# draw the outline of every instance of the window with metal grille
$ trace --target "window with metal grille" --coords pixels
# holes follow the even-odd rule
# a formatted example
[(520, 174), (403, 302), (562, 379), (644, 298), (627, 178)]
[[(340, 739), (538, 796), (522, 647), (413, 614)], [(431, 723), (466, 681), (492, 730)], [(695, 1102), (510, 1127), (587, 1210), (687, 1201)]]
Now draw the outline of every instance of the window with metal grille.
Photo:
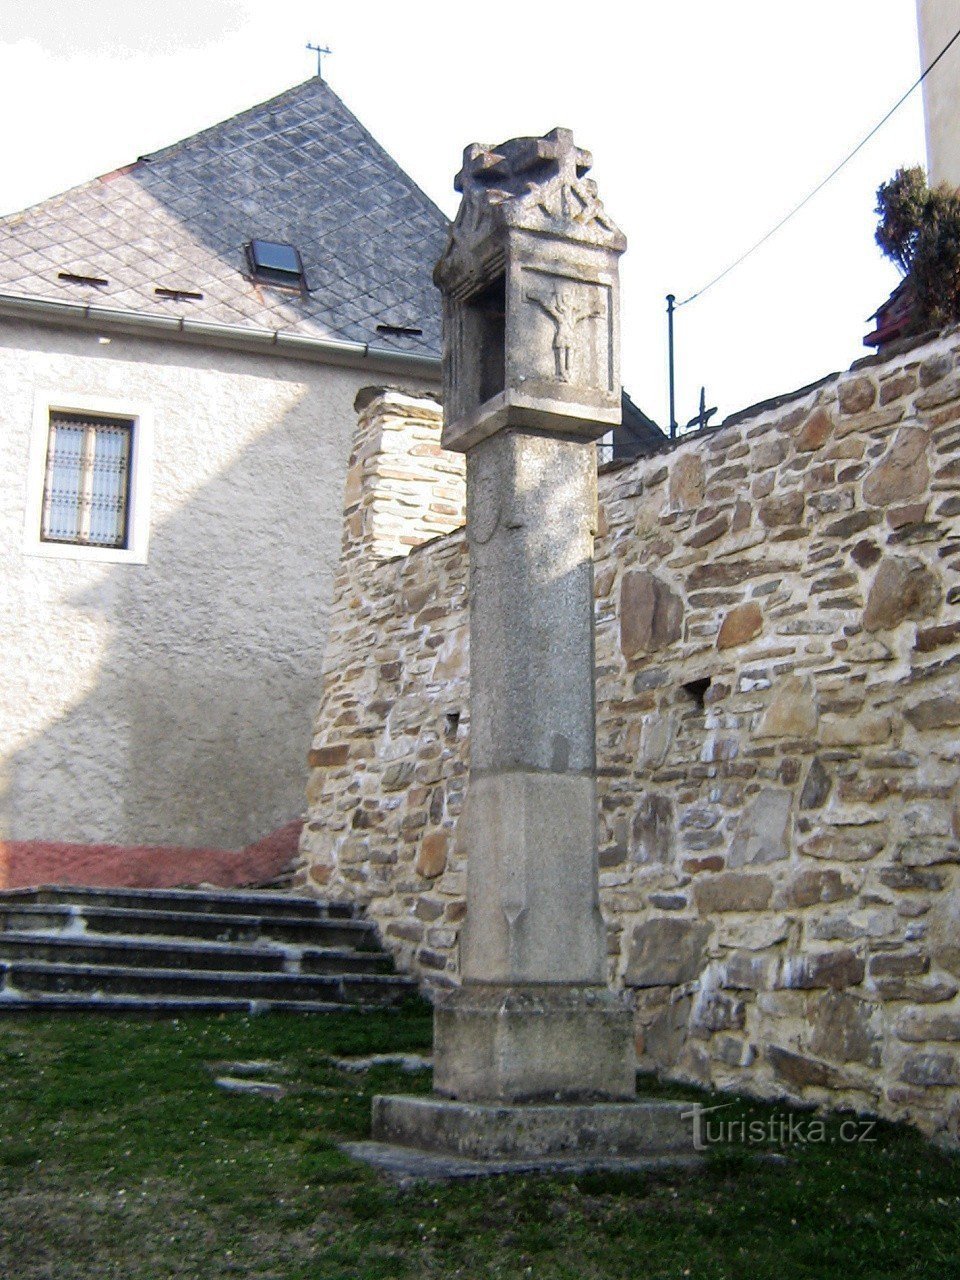
[(127, 548), (133, 420), (51, 410), (42, 508), (41, 541), (118, 548)]

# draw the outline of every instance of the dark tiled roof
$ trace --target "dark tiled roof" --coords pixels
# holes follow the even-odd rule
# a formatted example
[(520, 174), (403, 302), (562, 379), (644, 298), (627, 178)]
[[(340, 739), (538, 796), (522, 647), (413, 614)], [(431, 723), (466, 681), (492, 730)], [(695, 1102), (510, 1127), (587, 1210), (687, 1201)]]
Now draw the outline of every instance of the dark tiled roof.
[[(348, 340), (427, 354), (440, 353), (440, 306), (430, 273), (445, 244), (447, 219), (372, 137), (325, 83), (316, 77), (256, 107), (110, 175), (106, 175), (0, 221), (0, 292), (238, 325)], [(304, 295), (250, 281), (244, 247), (251, 238), (288, 242), (300, 248), (309, 292)], [(179, 301), (156, 296), (156, 287), (202, 292), (203, 300)], [(421, 328), (423, 337), (392, 337), (377, 333), (377, 324)], [(107, 286), (90, 286), (58, 280), (59, 271), (108, 279)]]
[(670, 442), (656, 423), (635, 404), (627, 393), (622, 391), (622, 421), (619, 427), (614, 428), (614, 440), (613, 455), (614, 459), (651, 456), (668, 446)]

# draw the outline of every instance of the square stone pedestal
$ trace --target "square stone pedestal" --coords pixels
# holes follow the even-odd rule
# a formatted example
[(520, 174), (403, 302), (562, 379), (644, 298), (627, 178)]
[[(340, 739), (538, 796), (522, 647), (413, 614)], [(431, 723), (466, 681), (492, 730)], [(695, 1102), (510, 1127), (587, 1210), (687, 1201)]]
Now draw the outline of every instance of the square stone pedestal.
[(615, 1103), (531, 1105), (481, 1105), (431, 1097), (377, 1096), (373, 1102), (372, 1142), (347, 1144), (343, 1149), (398, 1180), (467, 1178), (514, 1172), (579, 1172), (595, 1170), (646, 1170), (669, 1166), (698, 1164), (702, 1158), (694, 1149), (689, 1103), (656, 1100)]
[(600, 1101), (634, 1097), (636, 1065), (632, 1014), (624, 998), (604, 987), (538, 984), (510, 985), (469, 982), (437, 1001), (434, 1020), (434, 1087), (436, 1094), (460, 1100), (493, 1103)]

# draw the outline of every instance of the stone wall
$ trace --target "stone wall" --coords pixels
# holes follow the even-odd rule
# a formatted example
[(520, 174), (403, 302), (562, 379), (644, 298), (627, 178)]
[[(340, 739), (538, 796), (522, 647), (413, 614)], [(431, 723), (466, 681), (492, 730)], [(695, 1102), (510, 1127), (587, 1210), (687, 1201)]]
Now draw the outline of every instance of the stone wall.
[[(747, 412), (661, 456), (602, 473), (596, 561), (597, 668), (601, 891), (608, 931), (611, 978), (635, 991), (640, 1065), (682, 1079), (910, 1119), (932, 1134), (957, 1142), (960, 1099), (960, 333), (954, 332), (881, 361), (874, 359), (782, 402)], [(461, 535), (451, 534), (387, 563), (372, 554), (375, 493), (360, 486), (361, 498), (346, 519), (352, 553), (337, 584), (324, 694), (314, 741), (302, 880), (366, 903), (401, 962), (435, 986), (456, 982), (456, 932), (464, 913), (464, 853), (455, 840), (468, 769), (466, 553)], [(369, 448), (375, 431), (368, 414), (358, 447)]]

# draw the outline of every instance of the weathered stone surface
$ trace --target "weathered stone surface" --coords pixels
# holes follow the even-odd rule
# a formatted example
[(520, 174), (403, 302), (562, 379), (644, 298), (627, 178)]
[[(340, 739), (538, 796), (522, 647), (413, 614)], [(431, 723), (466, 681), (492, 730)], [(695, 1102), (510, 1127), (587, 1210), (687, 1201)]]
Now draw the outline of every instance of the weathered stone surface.
[(769, 528), (778, 528), (782, 526), (799, 524), (802, 519), (805, 502), (803, 494), (797, 490), (790, 493), (773, 496), (760, 504), (759, 513), (761, 522)]
[(799, 1090), (809, 1086), (828, 1087), (834, 1082), (835, 1074), (828, 1065), (796, 1052), (772, 1044), (767, 1046), (766, 1055), (777, 1076)]
[(829, 797), (832, 786), (832, 781), (823, 763), (819, 757), (815, 757), (811, 763), (799, 799), (799, 809), (804, 810), (818, 810), (822, 808)]
[(416, 861), (416, 869), (418, 874), (426, 878), (434, 878), (442, 874), (446, 867), (449, 837), (445, 831), (428, 833), (421, 842)]
[(661, 916), (649, 920), (634, 928), (624, 978), (626, 985), (633, 987), (673, 986), (691, 981), (700, 975), (711, 932), (710, 924), (682, 918)]
[(703, 505), (705, 490), (705, 468), (701, 456), (695, 452), (674, 455), (669, 468), (669, 506), (674, 511), (696, 511)]
[(890, 888), (902, 891), (928, 891), (939, 892), (944, 886), (944, 877), (942, 873), (922, 870), (904, 866), (890, 866), (882, 869), (879, 874), (880, 882)]
[(921, 953), (915, 952), (887, 952), (873, 955), (868, 963), (868, 971), (871, 977), (888, 976), (915, 976), (927, 973), (930, 967), (929, 958)]
[(528, 986), (465, 982), (459, 989), (440, 998), (435, 1007), (434, 1042), (434, 1091), (442, 1096), (472, 1101), (512, 1102), (633, 1097), (635, 1090), (635, 1058), (631, 1012), (621, 996), (605, 989), (554, 984)]
[(643, 1029), (643, 1053), (659, 1069), (668, 1071), (677, 1061), (687, 1038), (693, 1000), (687, 996), (669, 1002)]
[(631, 825), (631, 854), (638, 863), (646, 864), (653, 863), (666, 864), (670, 859), (673, 849), (673, 838), (675, 826), (672, 800), (667, 796), (652, 792), (646, 792), (640, 797)]
[(636, 1159), (640, 1165), (654, 1155), (685, 1159), (691, 1146), (687, 1104), (654, 1102), (608, 1103), (599, 1107), (588, 1103), (515, 1107), (464, 1103), (429, 1097), (377, 1095), (373, 1102), (372, 1143), (347, 1144), (345, 1151), (396, 1177), (398, 1171), (410, 1178), (438, 1176), (440, 1180), (476, 1172), (478, 1163), (494, 1172), (515, 1173), (534, 1167), (557, 1172), (574, 1172), (578, 1165), (601, 1168), (612, 1151), (622, 1160)]
[(813, 412), (800, 429), (796, 439), (796, 447), (798, 452), (809, 452), (821, 448), (829, 438), (833, 430), (833, 420), (824, 408), (819, 408)]
[(605, 934), (597, 896), (595, 862), (595, 792), (592, 778), (571, 774), (500, 771), (471, 775), (465, 836), (468, 844), (468, 913), (460, 943), (461, 970), (466, 979), (482, 982), (603, 984), (606, 975)]
[(781, 978), (781, 986), (794, 989), (841, 988), (858, 985), (863, 980), (865, 969), (864, 960), (855, 952), (844, 947), (829, 951), (811, 953), (790, 957), (784, 962)]
[(907, 619), (922, 619), (934, 613), (939, 605), (942, 594), (940, 582), (936, 575), (920, 561), (912, 557), (887, 557), (880, 565), (869, 594), (864, 615), (864, 627), (869, 631), (892, 629)]
[(916, 651), (924, 653), (934, 651), (949, 644), (956, 644), (960, 639), (960, 622), (954, 622), (946, 625), (927, 628), (918, 628), (914, 646)]
[(768, 876), (757, 874), (731, 872), (700, 879), (695, 883), (694, 894), (697, 907), (705, 913), (762, 910), (769, 904), (773, 889), (772, 882)]
[(896, 1024), (896, 1034), (902, 1040), (909, 1042), (948, 1041), (960, 1041), (960, 1013), (923, 1014), (909, 1011), (901, 1015)]
[(407, 787), (413, 779), (415, 764), (413, 760), (406, 760), (388, 766), (383, 772), (381, 780), (382, 789), (386, 792), (392, 792), (401, 790)]
[(686, 542), (690, 547), (699, 548), (710, 544), (726, 533), (730, 525), (729, 519), (725, 516), (721, 516), (699, 527), (687, 537)]
[(945, 695), (939, 695), (934, 698), (926, 699), (904, 709), (904, 717), (916, 730), (929, 730), (960, 725), (960, 697)]
[(877, 1008), (846, 993), (830, 990), (817, 1001), (809, 1047), (817, 1056), (840, 1063), (858, 1062), (873, 1066), (879, 1064), (880, 1046), (872, 1021)]
[(858, 566), (865, 569), (871, 567), (880, 560), (882, 553), (875, 543), (865, 540), (860, 540), (851, 550), (851, 557)]
[(885, 847), (884, 834), (875, 834), (874, 829), (878, 824), (866, 824), (861, 829), (852, 831), (836, 828), (822, 830), (801, 844), (800, 851), (804, 856), (842, 862), (864, 862), (875, 858)]
[(695, 1000), (691, 1022), (691, 1029), (694, 1034), (701, 1033), (713, 1034), (717, 1032), (743, 1029), (746, 1021), (746, 1006), (744, 1001), (719, 992), (702, 992), (699, 999)]
[(865, 714), (854, 717), (846, 717), (822, 722), (820, 730), (820, 741), (823, 747), (836, 746), (848, 746), (861, 747), (886, 741), (891, 735), (893, 724), (890, 714)]
[(755, 736), (759, 738), (776, 737), (809, 737), (815, 734), (818, 721), (818, 716), (812, 683), (809, 678), (797, 676), (787, 676), (774, 687), (773, 695), (760, 719)]
[(732, 648), (746, 643), (760, 634), (763, 628), (763, 616), (759, 605), (753, 601), (730, 610), (725, 617), (718, 636), (717, 647), (721, 650)]
[(846, 378), (838, 386), (838, 396), (841, 413), (848, 415), (863, 413), (872, 408), (877, 398), (877, 387), (870, 378), (863, 376)]
[(844, 880), (839, 871), (833, 869), (825, 870), (802, 870), (784, 887), (783, 896), (784, 905), (788, 907), (805, 907), (821, 903), (829, 903), (847, 899), (853, 896), (854, 888)]
[(324, 768), (341, 766), (346, 763), (349, 757), (349, 744), (337, 744), (311, 749), (308, 755), (308, 764), (310, 768)]
[(927, 456), (928, 434), (924, 429), (917, 427), (903, 427), (897, 434), (888, 452), (881, 462), (868, 473), (863, 485), (864, 501), (876, 506), (887, 506), (919, 497), (925, 490), (930, 478)]
[(945, 1053), (916, 1053), (905, 1058), (901, 1068), (900, 1079), (906, 1082), (923, 1088), (930, 1087), (957, 1086), (960, 1082), (960, 1058), (953, 1054)]
[(728, 856), (728, 866), (735, 868), (750, 864), (766, 864), (786, 859), (790, 852), (789, 830), (792, 796), (789, 790), (763, 788), (744, 810), (737, 825)]
[(676, 642), (681, 636), (683, 613), (683, 601), (661, 580), (651, 573), (644, 571), (631, 571), (623, 575), (620, 600), (620, 639), (622, 652), (628, 656), (659, 651)]

